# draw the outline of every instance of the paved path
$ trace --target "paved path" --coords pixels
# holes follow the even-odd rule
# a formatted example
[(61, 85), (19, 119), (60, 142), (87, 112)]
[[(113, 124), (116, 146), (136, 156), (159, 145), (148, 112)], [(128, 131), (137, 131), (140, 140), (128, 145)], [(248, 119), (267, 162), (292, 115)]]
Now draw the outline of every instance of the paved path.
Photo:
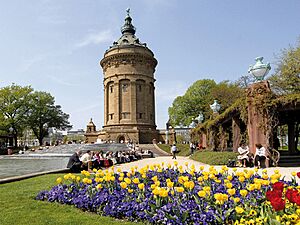
[(149, 150), (153, 152), (155, 156), (155, 157), (162, 156), (166, 156), (171, 155), (162, 150), (158, 147), (153, 144), (139, 144), (139, 149), (142, 150)]
[[(200, 166), (204, 166), (204, 169), (207, 170), (209, 169), (210, 165), (209, 165), (199, 162), (193, 160), (188, 157), (177, 156), (177, 160), (172, 160), (172, 156), (167, 156), (169, 157), (161, 156), (163, 157), (149, 158), (140, 160), (129, 163), (117, 165), (116, 164), (115, 168), (120, 168), (124, 171), (128, 171), (132, 167), (136, 166), (139, 168), (141, 168), (147, 165), (156, 164), (161, 164), (163, 161), (166, 167), (168, 163), (172, 164), (176, 161), (178, 162), (178, 165), (182, 165), (185, 169), (185, 164), (187, 161), (190, 165), (194, 164), (197, 171), (198, 170)], [(268, 175), (272, 175), (274, 172), (274, 170), (279, 170), (282, 176), (285, 176), (286, 180), (292, 178), (291, 174), (293, 171), (298, 172), (300, 172), (300, 167), (273, 167), (265, 169), (268, 171)], [(254, 168), (237, 168), (238, 171), (242, 171), (246, 169), (250, 170)], [(223, 167), (221, 166), (215, 166), (216, 169), (219, 170)], [(262, 175), (262, 169), (259, 169), (258, 173)], [(229, 168), (229, 172), (232, 173), (233, 168)]]

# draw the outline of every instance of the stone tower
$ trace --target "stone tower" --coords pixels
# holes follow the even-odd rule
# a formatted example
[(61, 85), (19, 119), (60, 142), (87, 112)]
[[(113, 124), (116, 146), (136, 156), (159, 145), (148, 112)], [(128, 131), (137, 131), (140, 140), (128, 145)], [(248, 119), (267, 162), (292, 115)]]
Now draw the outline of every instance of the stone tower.
[(121, 29), (122, 36), (105, 52), (104, 57), (100, 62), (104, 76), (104, 126), (98, 138), (103, 140), (120, 142), (127, 141), (131, 141), (141, 143), (152, 143), (152, 139), (157, 139), (157, 134), (155, 120), (155, 116), (154, 73), (157, 62), (152, 51), (148, 48), (146, 44), (141, 42), (135, 35), (136, 30), (132, 23), (132, 19), (129, 14), (128, 8), (124, 24)]

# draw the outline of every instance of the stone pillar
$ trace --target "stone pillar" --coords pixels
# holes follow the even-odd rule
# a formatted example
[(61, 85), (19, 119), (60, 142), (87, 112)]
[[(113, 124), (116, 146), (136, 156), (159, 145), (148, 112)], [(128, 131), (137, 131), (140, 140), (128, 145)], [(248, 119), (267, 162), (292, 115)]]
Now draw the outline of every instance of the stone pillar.
[(131, 117), (131, 121), (134, 121), (132, 122), (137, 123), (137, 98), (136, 93), (137, 95), (136, 88), (136, 82), (137, 81), (133, 80), (130, 83), (131, 87), (130, 88), (130, 97), (131, 105), (130, 109)]
[(110, 91), (108, 90), (109, 88), (107, 84), (104, 84), (104, 125), (107, 125), (108, 117), (108, 107), (107, 109), (108, 105), (108, 97), (107, 93)]
[(238, 118), (233, 117), (232, 120), (232, 125), (233, 141), (233, 152), (237, 152), (237, 150), (240, 144), (241, 139), (241, 135), (240, 122)]
[(121, 97), (120, 92), (121, 90), (119, 81), (118, 81), (113, 84), (115, 85), (114, 88), (115, 89), (114, 96), (114, 102), (112, 102), (116, 105), (114, 105), (114, 109), (113, 122), (119, 124), (120, 122), (120, 95)]
[(257, 83), (252, 84), (247, 90), (248, 115), (248, 122), (247, 127), (248, 131), (249, 143), (250, 152), (255, 153), (255, 144), (259, 143), (263, 145), (264, 147), (269, 148), (269, 141), (267, 135), (266, 135), (268, 127), (268, 119), (264, 112), (265, 110), (260, 103), (264, 102), (268, 96), (271, 92), (270, 87), (268, 81), (262, 81)]
[(292, 154), (296, 152), (295, 139), (295, 126), (294, 122), (290, 120), (288, 123), (288, 148), (289, 154)]

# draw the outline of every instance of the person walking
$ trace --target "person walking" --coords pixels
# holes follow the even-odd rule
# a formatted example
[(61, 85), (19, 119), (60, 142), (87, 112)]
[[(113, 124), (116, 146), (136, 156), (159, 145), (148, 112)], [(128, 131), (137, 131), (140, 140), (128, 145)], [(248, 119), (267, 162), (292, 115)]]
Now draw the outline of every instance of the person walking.
[(196, 145), (192, 142), (190, 142), (190, 155), (193, 155), (196, 148)]
[(176, 144), (173, 144), (171, 148), (171, 152), (173, 156), (172, 159), (176, 159), (176, 157), (177, 149)]

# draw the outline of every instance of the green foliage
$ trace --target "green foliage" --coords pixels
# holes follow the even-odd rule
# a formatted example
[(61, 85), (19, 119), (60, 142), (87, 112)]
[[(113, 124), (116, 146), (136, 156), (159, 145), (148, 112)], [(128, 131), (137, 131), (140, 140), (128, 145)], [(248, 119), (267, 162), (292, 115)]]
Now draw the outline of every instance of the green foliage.
[(14, 145), (17, 146), (17, 137), (22, 135), (23, 130), (30, 127), (42, 145), (42, 140), (48, 133), (48, 128), (53, 127), (60, 129), (70, 128), (70, 125), (68, 121), (69, 115), (63, 113), (60, 105), (54, 105), (54, 98), (48, 93), (35, 91), (29, 86), (22, 87), (18, 85), (13, 84), (10, 86), (4, 87), (0, 89), (0, 133), (9, 134), (9, 128), (13, 128), (12, 134), (14, 137)]
[(39, 191), (52, 188), (55, 183), (55, 181), (59, 174), (53, 174), (49, 175), (46, 175), (11, 183), (3, 184), (0, 185), (0, 202), (1, 206), (0, 215), (0, 225), (23, 224), (37, 225), (46, 224), (59, 224), (64, 225), (75, 224), (88, 225), (93, 224), (112, 225), (116, 225), (121, 223), (125, 225), (140, 225), (143, 223), (137, 223), (117, 220), (109, 217), (98, 216), (97, 214), (84, 212), (72, 206), (34, 200)]
[(69, 115), (62, 112), (60, 105), (54, 105), (55, 101), (53, 96), (48, 93), (44, 92), (40, 92), (36, 91), (36, 92), (32, 93), (30, 97), (31, 97), (29, 105), (30, 109), (28, 115), (27, 124), (32, 130), (39, 141), (40, 145), (42, 145), (43, 138), (48, 134), (48, 128), (53, 127), (60, 129), (65, 129), (71, 127), (68, 121)]
[(24, 126), (26, 119), (27, 114), (29, 110), (28, 104), (30, 97), (31, 92), (32, 93), (33, 89), (29, 86), (22, 87), (18, 85), (13, 84), (10, 86), (4, 87), (0, 89), (0, 113), (4, 119), (0, 121), (0, 128), (8, 133), (10, 128), (13, 128), (12, 133), (14, 137), (14, 145), (17, 146), (17, 138), (22, 132), (25, 127)]
[(237, 158), (238, 153), (232, 152), (222, 152), (204, 151), (197, 151), (190, 157), (193, 159), (200, 162), (211, 165), (225, 165), (227, 164), (229, 160), (236, 160)]
[(239, 98), (243, 95), (243, 89), (236, 84), (231, 83), (228, 81), (224, 81), (217, 84), (214, 80), (205, 79), (199, 80), (192, 84), (183, 96), (179, 96), (174, 100), (172, 105), (169, 109), (169, 115), (172, 126), (183, 125), (187, 126), (191, 123), (192, 119), (197, 117), (201, 111), (204, 115), (204, 119), (208, 119), (211, 117), (212, 113), (210, 106), (216, 98), (221, 105), (221, 112), (223, 111), (232, 104)]
[(218, 84), (212, 89), (212, 93), (213, 99), (216, 99), (221, 104), (221, 108), (220, 112), (222, 113), (223, 112), (229, 107), (238, 99), (242, 96), (243, 96), (244, 92), (242, 88), (240, 88), (237, 84), (231, 83), (228, 81), (223, 81)]
[[(189, 144), (176, 144), (177, 148), (179, 152), (177, 155), (180, 156), (188, 156), (190, 153)], [(170, 150), (171, 146), (167, 144), (158, 144), (158, 147), (164, 151), (170, 154)]]
[(282, 50), (282, 52), (274, 75), (272, 75), (269, 79), (272, 88), (275, 92), (279, 94), (283, 94), (300, 93), (300, 41), (298, 45), (298, 46), (287, 49)]

